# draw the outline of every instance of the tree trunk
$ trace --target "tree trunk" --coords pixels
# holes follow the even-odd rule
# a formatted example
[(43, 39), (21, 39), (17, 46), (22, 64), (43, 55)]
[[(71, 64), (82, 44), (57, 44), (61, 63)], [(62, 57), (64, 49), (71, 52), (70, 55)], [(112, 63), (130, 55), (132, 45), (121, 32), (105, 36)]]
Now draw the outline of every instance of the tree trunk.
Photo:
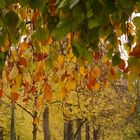
[(82, 123), (82, 119), (78, 118), (76, 121), (77, 125), (77, 129), (76, 140), (81, 140), (81, 131)]
[(44, 109), (43, 116), (43, 130), (44, 136), (44, 140), (50, 140), (50, 135), (49, 122), (49, 109), (47, 105)]
[(11, 105), (11, 133), (10, 131), (11, 135), (10, 139), (12, 140), (15, 140), (15, 119), (14, 121), (15, 113), (14, 106), (14, 102), (12, 100)]
[(93, 136), (94, 140), (98, 140), (99, 136), (99, 128), (93, 128)]
[(64, 123), (64, 140), (73, 140), (74, 137), (72, 125), (72, 121), (71, 120), (69, 121)]
[(89, 125), (90, 124), (86, 123), (86, 140), (90, 140), (90, 135), (89, 131), (90, 131)]
[(4, 128), (0, 127), (0, 140), (3, 140), (3, 129)]
[(33, 140), (37, 140), (37, 125), (35, 120), (37, 117), (37, 112), (34, 113), (33, 122), (33, 131), (32, 132), (33, 136)]

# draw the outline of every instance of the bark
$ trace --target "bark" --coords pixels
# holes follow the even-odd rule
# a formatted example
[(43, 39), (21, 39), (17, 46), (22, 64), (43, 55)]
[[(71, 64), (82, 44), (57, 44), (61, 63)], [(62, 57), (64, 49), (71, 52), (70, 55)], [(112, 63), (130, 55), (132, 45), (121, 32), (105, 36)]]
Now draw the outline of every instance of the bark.
[(64, 123), (64, 140), (73, 140), (74, 136), (73, 131), (73, 127), (72, 126), (73, 124), (71, 120), (69, 121)]
[(86, 123), (86, 140), (90, 140), (90, 128), (88, 123)]
[(0, 127), (0, 140), (3, 140), (3, 128)]
[(37, 140), (37, 131), (38, 127), (37, 129), (37, 123), (36, 125), (35, 120), (37, 116), (37, 112), (34, 113), (33, 122), (33, 131), (32, 132), (33, 136), (33, 140)]
[(43, 114), (43, 130), (44, 136), (44, 140), (50, 140), (50, 135), (49, 122), (49, 109), (47, 105), (44, 109)]
[(12, 100), (11, 105), (11, 133), (10, 131), (11, 135), (10, 138), (11, 140), (15, 140), (15, 113), (14, 106), (14, 102)]
[(81, 131), (82, 123), (83, 125), (82, 119), (78, 118), (76, 121), (77, 125), (77, 129), (76, 140), (81, 140)]
[(95, 128), (93, 130), (93, 136), (94, 140), (98, 140), (99, 136), (99, 129)]

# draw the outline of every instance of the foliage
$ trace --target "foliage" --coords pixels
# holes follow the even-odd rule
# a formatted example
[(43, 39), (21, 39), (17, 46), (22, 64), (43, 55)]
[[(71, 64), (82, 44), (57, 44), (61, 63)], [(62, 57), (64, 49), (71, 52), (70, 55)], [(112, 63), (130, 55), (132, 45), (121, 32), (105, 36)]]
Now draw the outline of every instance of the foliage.
[[(133, 99), (138, 98), (137, 94), (135, 95), (124, 94), (123, 98), (126, 98), (124, 102), (115, 102), (117, 98), (121, 99), (121, 90), (118, 95), (114, 94), (112, 83), (120, 82), (118, 83), (125, 84), (126, 90), (134, 91), (135, 87), (134, 86), (135, 80), (139, 80), (140, 70), (140, 37), (139, 17), (132, 17), (132, 13), (138, 13), (140, 9), (140, 2), (137, 0), (85, 0), (15, 0), (0, 0), (0, 77), (2, 81), (0, 84), (0, 98), (5, 96), (20, 107), (33, 118), (33, 124), (38, 126), (42, 111), (45, 105), (52, 104), (57, 101), (62, 103), (62, 109), (64, 120), (80, 118), (94, 121), (97, 122), (96, 126), (101, 125), (106, 126), (106, 119), (111, 117), (112, 120), (119, 114), (124, 118), (135, 112), (134, 108), (137, 107)], [(131, 112), (117, 112), (120, 104), (122, 109), (129, 108)], [(104, 108), (109, 99), (116, 103), (115, 105)], [(5, 85), (9, 90), (9, 92), (5, 93)], [(121, 39), (123, 35), (126, 37), (125, 42)], [(96, 107), (96, 100), (98, 100), (99, 106)], [(109, 96), (106, 92), (112, 90)], [(72, 103), (71, 101), (70, 96), (72, 96)], [(126, 55), (126, 59), (122, 58)], [(93, 104), (90, 104), (90, 99)], [(109, 114), (114, 113), (112, 116)]]

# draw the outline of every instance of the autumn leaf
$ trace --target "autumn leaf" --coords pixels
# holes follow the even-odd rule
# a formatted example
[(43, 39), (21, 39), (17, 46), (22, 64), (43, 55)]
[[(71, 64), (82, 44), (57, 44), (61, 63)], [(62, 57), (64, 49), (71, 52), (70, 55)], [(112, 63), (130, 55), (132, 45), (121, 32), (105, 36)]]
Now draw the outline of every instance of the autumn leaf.
[(137, 44), (129, 54), (129, 56), (135, 56), (136, 58), (140, 58), (140, 45), (138, 43), (138, 46)]
[(97, 82), (95, 78), (91, 77), (89, 77), (88, 81), (87, 86), (89, 90), (92, 90), (96, 83)]
[(118, 66), (120, 69), (124, 71), (125, 69), (125, 65), (126, 65), (124, 60), (122, 58)]
[(68, 90), (72, 90), (76, 89), (76, 83), (77, 83), (75, 78), (71, 78), (73, 79), (69, 79), (66, 85), (67, 90), (70, 91)]
[(16, 65), (14, 65), (10, 73), (9, 74), (9, 79), (12, 80), (16, 78), (18, 74), (19, 74), (18, 69)]
[(33, 28), (36, 29), (37, 29), (37, 20), (40, 14), (38, 10), (36, 10), (33, 15), (32, 18), (33, 24)]
[(28, 65), (27, 59), (24, 57), (20, 57), (19, 60), (19, 65), (21, 65), (25, 67), (29, 66)]
[(19, 94), (15, 92), (11, 93), (11, 99), (15, 102), (18, 100), (19, 96)]
[(100, 84), (96, 82), (96, 83), (93, 87), (94, 92), (95, 91), (99, 91), (100, 87)]
[(20, 16), (22, 19), (26, 19), (27, 17), (27, 11), (26, 13), (25, 9), (22, 8), (20, 11)]
[(3, 96), (3, 92), (4, 91), (0, 90), (0, 98)]
[(36, 93), (36, 87), (33, 85), (28, 92), (34, 94)]
[(24, 41), (20, 44), (19, 49), (19, 53), (21, 56), (24, 52), (29, 46), (29, 44), (25, 41)]
[(90, 76), (96, 78), (100, 77), (101, 73), (101, 71), (100, 67), (96, 65), (96, 66), (93, 67), (90, 73)]
[(45, 101), (51, 101), (53, 96), (52, 93), (51, 87), (46, 81), (43, 86), (44, 97)]
[(56, 0), (49, 0), (49, 7), (51, 16), (56, 16), (57, 14), (57, 10), (56, 12), (57, 9), (56, 4)]

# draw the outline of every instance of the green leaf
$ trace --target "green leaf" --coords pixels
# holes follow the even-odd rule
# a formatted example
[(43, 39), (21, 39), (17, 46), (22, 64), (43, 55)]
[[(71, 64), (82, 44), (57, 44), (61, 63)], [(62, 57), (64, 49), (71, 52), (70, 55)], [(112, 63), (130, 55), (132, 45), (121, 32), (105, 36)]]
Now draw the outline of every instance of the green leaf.
[(58, 8), (62, 8), (69, 5), (69, 4), (68, 0), (65, 0), (61, 1), (58, 7)]
[(89, 20), (88, 25), (89, 29), (91, 29), (99, 26), (100, 24), (96, 21), (98, 20), (96, 20), (92, 18), (92, 19)]
[(93, 61), (93, 57), (92, 53), (88, 50), (86, 50), (85, 53), (85, 59), (90, 63), (94, 62)]
[(129, 8), (133, 7), (133, 1), (131, 0), (119, 0), (119, 2), (123, 7), (124, 8)]
[(107, 57), (110, 59), (112, 56), (113, 52), (113, 48), (109, 49), (109, 51), (107, 53)]
[(91, 8), (90, 10), (88, 10), (87, 14), (87, 18), (91, 18), (93, 16), (93, 12)]
[(113, 66), (117, 66), (120, 62), (121, 59), (119, 54), (117, 52), (112, 58), (112, 64)]
[(70, 0), (70, 7), (68, 8), (72, 9), (78, 2), (79, 4), (79, 0)]
[(39, 8), (43, 8), (41, 7), (45, 6), (46, 0), (28, 0), (29, 4), (32, 9)]
[(66, 19), (68, 20), (63, 20), (58, 23), (56, 29), (53, 30), (51, 34), (52, 34), (53, 37), (57, 40), (61, 40), (67, 33), (71, 31), (71, 23), (70, 19)]
[(0, 8), (2, 9), (6, 7), (6, 3), (5, 0), (0, 0)]
[(72, 51), (74, 55), (78, 58), (79, 58), (79, 52), (76, 46), (74, 45), (72, 45)]
[(133, 22), (134, 24), (137, 28), (140, 27), (140, 17), (134, 17)]
[(138, 12), (140, 12), (140, 2), (136, 2), (136, 4)]
[(6, 13), (4, 17), (4, 20), (7, 25), (11, 30), (15, 30), (16, 26), (18, 22), (19, 18), (18, 13), (17, 15), (14, 11), (10, 11)]

